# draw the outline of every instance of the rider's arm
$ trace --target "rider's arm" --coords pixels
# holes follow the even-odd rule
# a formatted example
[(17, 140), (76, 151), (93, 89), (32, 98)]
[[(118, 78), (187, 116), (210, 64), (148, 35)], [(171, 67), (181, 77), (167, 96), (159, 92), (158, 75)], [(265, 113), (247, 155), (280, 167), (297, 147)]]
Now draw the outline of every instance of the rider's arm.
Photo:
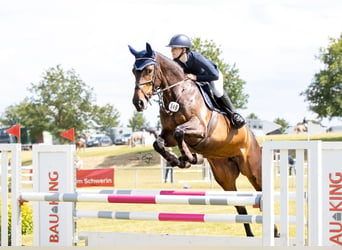
[(209, 60), (199, 53), (195, 52), (192, 52), (190, 57), (189, 58), (192, 62), (191, 68), (195, 69), (194, 72), (188, 72), (196, 75), (197, 81), (204, 82), (210, 82), (218, 79), (219, 77), (219, 72), (215, 64)]

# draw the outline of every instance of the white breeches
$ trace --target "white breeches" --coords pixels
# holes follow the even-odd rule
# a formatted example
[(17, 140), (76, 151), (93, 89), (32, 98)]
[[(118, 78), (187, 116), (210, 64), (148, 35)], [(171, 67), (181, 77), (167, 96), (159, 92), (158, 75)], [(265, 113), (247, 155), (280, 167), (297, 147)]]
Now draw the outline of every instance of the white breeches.
[(223, 96), (224, 92), (223, 85), (224, 81), (223, 80), (223, 75), (219, 70), (219, 79), (215, 81), (210, 82), (211, 87), (215, 96), (219, 98)]

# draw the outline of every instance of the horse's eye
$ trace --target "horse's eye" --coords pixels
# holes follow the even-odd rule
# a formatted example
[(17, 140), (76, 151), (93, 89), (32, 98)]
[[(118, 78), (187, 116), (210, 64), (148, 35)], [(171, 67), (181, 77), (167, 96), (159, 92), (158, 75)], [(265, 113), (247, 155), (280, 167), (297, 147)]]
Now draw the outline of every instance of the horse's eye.
[(150, 74), (152, 73), (152, 69), (147, 69), (147, 73)]

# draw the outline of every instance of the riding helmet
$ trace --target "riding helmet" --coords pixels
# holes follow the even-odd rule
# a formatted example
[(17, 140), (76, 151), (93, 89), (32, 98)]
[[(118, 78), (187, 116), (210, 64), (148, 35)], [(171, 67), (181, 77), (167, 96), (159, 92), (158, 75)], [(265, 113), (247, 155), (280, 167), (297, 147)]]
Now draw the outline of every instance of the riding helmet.
[(191, 48), (191, 41), (189, 37), (185, 35), (181, 34), (176, 34), (178, 35), (173, 36), (170, 41), (167, 47), (178, 48)]

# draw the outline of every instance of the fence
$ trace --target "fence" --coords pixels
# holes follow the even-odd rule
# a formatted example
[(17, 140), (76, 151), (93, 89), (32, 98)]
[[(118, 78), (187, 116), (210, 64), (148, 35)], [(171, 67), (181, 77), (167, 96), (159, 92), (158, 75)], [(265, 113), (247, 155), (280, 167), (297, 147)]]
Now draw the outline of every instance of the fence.
[[(292, 220), (289, 214), (289, 199), (292, 194), (288, 184), (288, 158), (289, 150), (295, 150), (296, 160), (296, 220), (296, 236), (293, 243), (297, 246), (316, 246), (341, 245), (340, 238), (342, 228), (341, 219), (342, 182), (341, 163), (342, 143), (324, 143), (317, 141), (276, 142), (272, 141), (263, 143), (263, 169), (262, 218), (252, 216), (249, 221), (263, 221), (263, 236), (260, 245), (271, 246), (275, 244), (273, 233), (275, 220), (274, 207), (274, 178), (275, 174), (273, 164), (274, 150), (280, 150), (280, 200), (281, 212), (279, 220), (280, 226), (280, 238), (277, 244), (284, 245), (290, 245), (289, 226)], [(75, 171), (73, 167), (75, 150), (73, 146), (38, 146), (33, 148), (33, 158), (34, 176), (33, 180), (35, 193), (20, 192), (19, 184), (20, 180), (20, 146), (16, 145), (0, 145), (2, 160), (2, 209), (1, 230), (2, 236), (7, 235), (7, 211), (8, 193), (4, 187), (7, 182), (7, 171), (3, 171), (8, 163), (8, 152), (11, 152), (12, 181), (11, 185), (12, 193), (12, 244), (21, 245), (20, 228), (21, 222), (19, 198), (45, 200), (35, 205), (34, 210), (34, 237), (35, 245), (44, 246), (51, 246), (55, 245), (70, 246), (75, 242), (75, 234), (74, 215), (94, 216), (105, 215), (109, 218), (129, 218), (133, 213), (118, 214), (114, 211), (99, 212), (76, 211), (74, 201), (79, 200), (82, 195), (74, 194)], [(160, 213), (141, 214), (135, 218), (149, 217), (169, 219), (168, 215)], [(210, 203), (206, 199), (191, 197), (193, 203)], [(223, 216), (226, 220), (243, 221), (248, 218), (229, 217), (231, 216)], [(95, 200), (111, 197), (115, 200), (118, 196), (105, 194), (101, 195), (98, 196)], [(152, 203), (161, 195), (150, 195), (147, 200)], [(228, 202), (214, 196), (215, 204)], [(206, 215), (199, 214), (194, 217), (204, 221)], [(177, 200), (183, 204), (189, 197), (185, 196)], [(2, 237), (2, 245), (7, 246), (6, 237)], [(100, 240), (108, 243), (114, 237)], [(179, 218), (186, 215), (177, 214), (172, 218)], [(89, 244), (101, 244), (97, 242), (90, 243), (88, 239)], [(212, 216), (208, 221), (218, 217)], [(306, 206), (309, 211), (306, 217)], [(305, 171), (305, 165), (307, 165), (307, 175)], [(243, 204), (253, 203), (242, 201)], [(88, 234), (89, 239), (95, 238)], [(133, 197), (121, 196), (131, 199)], [(67, 202), (63, 202), (66, 198)]]

